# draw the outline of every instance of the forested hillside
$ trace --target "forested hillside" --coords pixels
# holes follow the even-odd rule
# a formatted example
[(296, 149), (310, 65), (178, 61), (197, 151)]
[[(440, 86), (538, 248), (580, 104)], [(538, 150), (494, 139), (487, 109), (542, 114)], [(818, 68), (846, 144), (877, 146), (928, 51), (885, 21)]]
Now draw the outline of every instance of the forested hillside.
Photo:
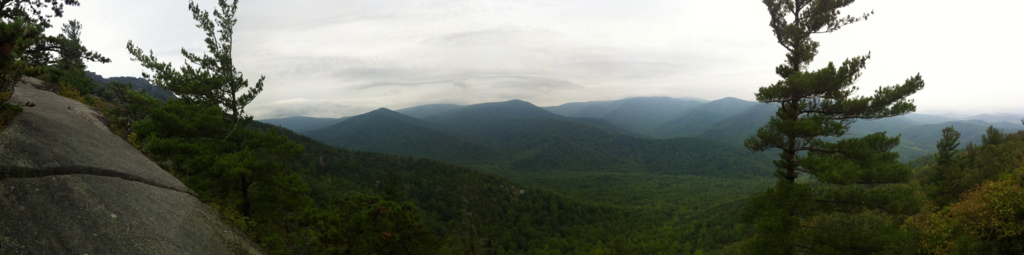
[(322, 128), (344, 120), (347, 118), (321, 118), (298, 116), (291, 117), (288, 117), (272, 119), (267, 119), (259, 120), (262, 122), (283, 127), (296, 132), (303, 132)]
[(379, 109), (362, 115), (355, 116), (323, 129), (309, 131), (304, 134), (329, 144), (344, 145), (339, 147), (354, 150), (381, 152), (395, 155), (424, 157), (464, 165), (475, 165), (495, 161), (500, 153), (467, 137), (463, 137), (436, 124), (413, 118), (387, 109)]
[(1024, 253), (1024, 218), (1024, 142), (1024, 130), (1007, 134), (990, 128), (983, 137), (981, 144), (969, 143), (962, 149), (957, 149), (958, 129), (948, 128), (942, 131), (942, 138), (936, 143), (940, 150), (931, 162), (915, 171), (917, 183), (929, 198), (921, 212), (907, 221), (908, 228), (917, 231), (915, 237), (925, 254), (1011, 254)]
[[(736, 146), (742, 144), (743, 140), (755, 134), (758, 126), (767, 121), (778, 107), (734, 98), (726, 98), (709, 102), (695, 99), (649, 98), (630, 98), (614, 101), (571, 103), (553, 107), (543, 107), (548, 111), (578, 122), (584, 122), (620, 133), (640, 138), (666, 139), (684, 137), (702, 137)], [(1013, 132), (1024, 128), (1004, 120), (1013, 118), (1011, 114), (966, 116), (955, 118), (917, 113), (885, 119), (856, 121), (852, 124), (848, 135), (855, 136), (884, 131), (892, 135), (901, 135), (901, 144), (894, 149), (900, 153), (901, 161), (906, 162), (937, 151), (930, 144), (938, 138), (935, 132), (944, 127), (952, 125), (963, 131), (965, 141), (979, 143), (984, 129), (991, 125), (1004, 131)], [(335, 119), (325, 118), (290, 117), (263, 121), (302, 133), (325, 128), (349, 117)], [(435, 122), (444, 122), (443, 116), (467, 106), (449, 105), (423, 105), (395, 111), (414, 118)], [(406, 155), (426, 156), (403, 151), (371, 150)], [(534, 116), (543, 119), (559, 119), (555, 117), (533, 112)], [(367, 149), (367, 146), (346, 143), (354, 149)], [(499, 116), (512, 113), (506, 112), (493, 112)], [(450, 157), (442, 160), (456, 163)], [(327, 135), (322, 133), (315, 136)], [(441, 159), (433, 156), (426, 157)], [(464, 123), (455, 125), (469, 125)]]
[[(619, 174), (596, 175), (573, 181), (553, 175), (548, 180), (556, 180), (558, 185), (570, 185), (575, 192), (566, 196), (550, 191), (516, 183), (466, 168), (424, 159), (405, 158), (374, 153), (349, 151), (335, 148), (285, 130), (279, 130), (282, 134), (304, 146), (306, 151), (296, 160), (311, 189), (310, 196), (317, 201), (328, 201), (344, 196), (345, 191), (356, 191), (393, 198), (397, 201), (410, 201), (423, 210), (425, 223), (440, 234), (442, 244), (453, 246), (445, 249), (461, 249), (462, 253), (470, 253), (468, 248), (491, 254), (503, 249), (514, 254), (522, 252), (564, 254), (589, 254), (593, 252), (624, 252), (636, 254), (659, 254), (668, 251), (690, 252), (713, 249), (742, 237), (745, 230), (738, 225), (738, 212), (742, 197), (768, 185), (764, 179), (739, 180), (726, 178)], [(608, 201), (596, 201), (579, 198), (590, 195), (602, 197)], [(254, 123), (258, 128), (267, 129), (269, 125)], [(631, 190), (643, 193), (624, 192)]]
[[(903, 221), (897, 226), (900, 231), (888, 241), (892, 244), (886, 251), (895, 254), (1014, 254), (1024, 252), (1024, 229), (1021, 224), (1024, 220), (1024, 167), (1024, 131), (1004, 133), (996, 129), (987, 129), (981, 143), (965, 142), (957, 129), (948, 126), (938, 132), (939, 139), (932, 144), (940, 151), (929, 155), (914, 163), (913, 176), (910, 183), (916, 194), (904, 202), (912, 202), (914, 214), (900, 216)], [(746, 254), (742, 247), (749, 245), (752, 240), (744, 240), (707, 254)]]
[(0, 128), (31, 103), (7, 103), (13, 83), (25, 75), (38, 76), (54, 85), (52, 91), (105, 112), (108, 128), (187, 186), (227, 224), (236, 228), (270, 254), (1019, 254), (1024, 253), (1024, 130), (1013, 115), (994, 114), (960, 118), (919, 114), (911, 96), (925, 87), (921, 74), (860, 97), (854, 84), (871, 55), (857, 56), (813, 70), (808, 68), (820, 45), (810, 35), (833, 32), (873, 15), (840, 17), (839, 10), (854, 1), (789, 1), (765, 1), (775, 39), (787, 52), (785, 61), (774, 69), (780, 80), (756, 91), (757, 102), (728, 98), (711, 101), (689, 98), (646, 97), (579, 103), (543, 108), (521, 100), (466, 105), (432, 104), (392, 111), (383, 108), (355, 116), (336, 118), (289, 117), (256, 122), (246, 109), (264, 91), (264, 75), (251, 82), (235, 66), (232, 49), (237, 2), (220, 1), (212, 13), (189, 2), (192, 17), (206, 36), (206, 53), (182, 51), (185, 65), (168, 64), (130, 40), (126, 45), (132, 60), (145, 68), (144, 78), (125, 77), (103, 78), (85, 71), (84, 61), (107, 62), (106, 58), (80, 45), (81, 23), (69, 22), (60, 36), (44, 35), (51, 17), (38, 11), (52, 10), (58, 18), (63, 5), (52, 1), (0, 1)]
[(602, 120), (571, 118), (556, 115), (523, 101), (511, 101), (467, 106), (439, 113), (422, 120), (384, 109), (357, 116), (323, 129), (306, 132), (310, 137), (340, 148), (372, 151), (397, 155), (430, 158), (464, 166), (503, 176), (528, 185), (551, 190), (587, 201), (606, 204), (671, 207), (692, 206), (694, 200), (705, 200), (704, 193), (728, 201), (749, 194), (764, 186), (769, 161), (766, 157), (748, 152), (741, 148), (702, 138), (681, 138), (657, 140), (638, 138)]
[(411, 107), (398, 110), (396, 111), (408, 116), (416, 118), (421, 119), (440, 113), (458, 109), (463, 107), (462, 105), (446, 104), (433, 104), (429, 105), (424, 105)]
[[(549, 175), (530, 176), (534, 184), (522, 184), (469, 168), (434, 161), (335, 148), (286, 130), (255, 121), (244, 113), (244, 107), (262, 91), (263, 78), (251, 85), (238, 73), (220, 73), (213, 77), (205, 75), (216, 66), (230, 66), (230, 38), (208, 39), (210, 55), (185, 55), (203, 73), (164, 65), (129, 41), (129, 52), (153, 73), (147, 75), (180, 97), (165, 101), (154, 99), (151, 95), (119, 85), (109, 111), (112, 131), (140, 149), (191, 188), (227, 222), (241, 230), (271, 254), (657, 254), (690, 253), (718, 248), (742, 238), (747, 229), (737, 215), (745, 196), (768, 185), (764, 178), (733, 179), (730, 175), (757, 176), (735, 164), (759, 164), (748, 158), (708, 165), (695, 162), (719, 154), (740, 158), (752, 155), (737, 149), (719, 149), (697, 154), (673, 141), (642, 142), (607, 122), (591, 120), (578, 121), (555, 115), (522, 101), (449, 110), (452, 115), (436, 114), (438, 122), (428, 122), (383, 109), (331, 125), (344, 133), (357, 133), (367, 138), (390, 137), (386, 144), (363, 143), (387, 149), (427, 149), (450, 148), (456, 152), (441, 155), (469, 155), (480, 152), (490, 166), (480, 169), (496, 171), (498, 165), (517, 166), (540, 173), (553, 173), (563, 167), (574, 167), (561, 173), (587, 172), (572, 179)], [(631, 159), (624, 163), (592, 156), (588, 159), (617, 164), (606, 166), (548, 155), (557, 152), (573, 153), (587, 146), (590, 153), (608, 153), (596, 146), (621, 150), (658, 150), (647, 158)], [(194, 4), (189, 5), (200, 24), (220, 24), (201, 27), (209, 32), (219, 25), (230, 34), (230, 17), (237, 6), (221, 1), (219, 11), (229, 16), (210, 16)], [(568, 195), (534, 185), (547, 182), (580, 191)], [(681, 145), (716, 148), (718, 142), (698, 139)], [(499, 163), (487, 157), (490, 147), (498, 155), (514, 160)], [(433, 138), (419, 147), (402, 137)], [(649, 164), (660, 171), (634, 167)], [(484, 147), (465, 150), (470, 142)], [(505, 123), (509, 129), (493, 129)], [(699, 173), (710, 178), (681, 173)]]
[[(631, 98), (618, 101), (606, 102), (571, 103), (545, 109), (564, 116), (577, 116), (583, 109), (601, 108), (600, 114), (586, 116), (606, 120), (641, 137), (667, 138), (682, 137), (703, 137), (735, 145), (742, 144), (743, 140), (755, 134), (758, 127), (776, 113), (777, 106), (729, 98), (707, 102), (689, 101), (682, 99), (675, 99), (681, 102), (691, 102), (695, 104), (684, 107), (666, 108), (652, 107), (643, 110), (654, 112), (677, 111), (674, 115), (659, 115), (663, 118), (636, 119), (645, 124), (624, 124), (614, 121), (615, 117), (606, 114), (617, 110), (616, 106), (624, 105), (628, 102), (651, 100), (646, 98)], [(967, 116), (956, 118), (924, 114), (910, 114), (903, 116), (874, 120), (860, 120), (853, 123), (848, 134), (852, 136), (860, 136), (871, 133), (884, 131), (892, 135), (901, 135), (901, 144), (894, 149), (901, 154), (901, 161), (905, 162), (935, 152), (934, 146), (929, 145), (938, 139), (936, 131), (952, 124), (962, 131), (967, 142), (980, 142), (983, 131), (990, 125), (1005, 131), (1024, 130), (1024, 128), (1005, 120), (1024, 117), (1004, 114)], [(649, 128), (635, 128), (642, 125)]]
[(128, 76), (104, 78), (103, 76), (90, 72), (86, 71), (86, 75), (99, 86), (94, 89), (96, 94), (109, 98), (112, 98), (115, 89), (109, 85), (112, 83), (131, 84), (132, 89), (144, 92), (158, 99), (165, 101), (175, 97), (173, 93), (150, 83), (148, 80), (137, 77), (126, 77)]
[(759, 156), (744, 151), (740, 148), (701, 138), (682, 138), (658, 140), (638, 138), (606, 122), (557, 116), (521, 100), (469, 106), (431, 116), (423, 121), (383, 109), (361, 115), (323, 129), (306, 132), (311, 137), (342, 148), (360, 149), (409, 156), (425, 157), (479, 167), (490, 171), (514, 173), (531, 172), (636, 172), (733, 177), (745, 177), (756, 176), (755, 169), (767, 167)]

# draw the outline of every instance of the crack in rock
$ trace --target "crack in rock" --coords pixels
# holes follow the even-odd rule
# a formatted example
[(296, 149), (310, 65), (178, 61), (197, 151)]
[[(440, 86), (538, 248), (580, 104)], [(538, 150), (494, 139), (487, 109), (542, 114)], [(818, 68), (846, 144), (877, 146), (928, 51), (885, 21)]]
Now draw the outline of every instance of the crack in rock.
[(52, 176), (69, 175), (88, 175), (110, 177), (118, 178), (129, 181), (137, 182), (164, 189), (188, 194), (194, 197), (198, 197), (195, 192), (187, 188), (182, 189), (166, 185), (130, 174), (107, 169), (85, 166), (71, 166), (32, 168), (8, 166), (0, 166), (0, 182), (6, 179), (19, 178), (36, 178)]

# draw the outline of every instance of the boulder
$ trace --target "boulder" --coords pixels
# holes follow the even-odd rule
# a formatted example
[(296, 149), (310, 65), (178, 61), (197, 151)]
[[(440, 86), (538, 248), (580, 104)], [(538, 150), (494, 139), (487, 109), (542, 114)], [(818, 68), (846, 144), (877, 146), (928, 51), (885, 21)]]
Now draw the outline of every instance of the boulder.
[(263, 254), (261, 250), (240, 232), (221, 222), (216, 212), (200, 201), (192, 191), (130, 145), (108, 131), (102, 120), (102, 115), (82, 103), (36, 88), (44, 83), (34, 78), (24, 78), (15, 88), (11, 103), (32, 102), (37, 106), (26, 108), (11, 125), (0, 131), (0, 254)]

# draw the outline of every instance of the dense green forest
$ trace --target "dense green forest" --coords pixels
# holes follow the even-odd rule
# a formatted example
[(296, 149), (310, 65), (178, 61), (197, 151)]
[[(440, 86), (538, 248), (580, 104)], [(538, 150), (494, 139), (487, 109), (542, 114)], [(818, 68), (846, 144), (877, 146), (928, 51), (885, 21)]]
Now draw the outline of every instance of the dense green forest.
[[(713, 249), (741, 238), (745, 230), (739, 226), (738, 212), (743, 195), (762, 189), (769, 183), (761, 179), (751, 179), (747, 189), (735, 190), (724, 188), (737, 186), (733, 179), (685, 176), (665, 176), (630, 174), (606, 174), (590, 176), (572, 183), (553, 174), (550, 180), (559, 181), (558, 185), (572, 185), (578, 193), (565, 195), (548, 190), (533, 188), (469, 169), (430, 160), (406, 158), (366, 152), (355, 152), (334, 148), (289, 131), (281, 132), (306, 147), (306, 151), (299, 161), (313, 162), (306, 166), (321, 176), (308, 179), (314, 195), (319, 193), (316, 187), (322, 187), (325, 193), (355, 190), (371, 193), (384, 193), (389, 179), (398, 183), (397, 191), (425, 211), (429, 219), (440, 220), (439, 225), (450, 224), (442, 229), (453, 231), (463, 226), (466, 220), (480, 221), (473, 228), (488, 228), (476, 238), (490, 239), (489, 251), (501, 246), (506, 250), (522, 252), (547, 250), (557, 253), (589, 254), (601, 250), (628, 249), (639, 254), (662, 254), (674, 249), (678, 252)], [(592, 195), (599, 196), (601, 201), (578, 198)], [(656, 186), (626, 187), (638, 183), (648, 183)], [(628, 190), (645, 192), (646, 194), (633, 193)], [(353, 183), (336, 184), (340, 180)], [(607, 185), (622, 185), (608, 189)], [(597, 194), (596, 189), (609, 194)], [(476, 218), (464, 219), (469, 215)]]
[(638, 138), (601, 120), (569, 118), (556, 115), (523, 101), (509, 101), (468, 106), (432, 116), (422, 121), (384, 108), (351, 118), (328, 127), (303, 133), (313, 138), (341, 148), (372, 151), (406, 156), (425, 157), (503, 174), (574, 172), (632, 172), (731, 177), (754, 177), (766, 175), (764, 169), (770, 168), (764, 156), (747, 152), (741, 148), (708, 139), (687, 137), (670, 139), (652, 139)]
[[(105, 79), (86, 72), (84, 61), (108, 61), (76, 41), (83, 25), (71, 21), (58, 36), (42, 35), (52, 17), (78, 1), (3, 2), (0, 11), (0, 112), (6, 121), (31, 104), (7, 104), (13, 83), (26, 74), (52, 82), (57, 93), (93, 106), (110, 118), (110, 129), (191, 188), (229, 224), (239, 229), (271, 254), (901, 254), (1024, 254), (1024, 132), (1001, 131), (1005, 127), (935, 123), (909, 139), (914, 147), (937, 151), (900, 164), (900, 140), (880, 131), (899, 124), (889, 118), (915, 110), (908, 97), (924, 87), (920, 75), (866, 97), (851, 97), (851, 85), (868, 59), (867, 55), (811, 72), (804, 68), (817, 51), (810, 33), (831, 32), (869, 16), (839, 18), (837, 10), (853, 1), (766, 1), (776, 35), (790, 52), (786, 63), (776, 69), (782, 80), (758, 91), (759, 105), (730, 99), (714, 102), (630, 100), (621, 104), (577, 104), (546, 110), (522, 101), (463, 106), (444, 105), (420, 108), (401, 113), (383, 109), (344, 120), (308, 120), (329, 128), (305, 132), (314, 138), (254, 120), (244, 110), (263, 90), (263, 77), (251, 84), (233, 64), (231, 49), (237, 2), (221, 1), (213, 13), (189, 3), (199, 28), (207, 34), (208, 54), (185, 53), (189, 66), (179, 67), (163, 62), (130, 41), (127, 49), (147, 71), (144, 79), (128, 77)], [(682, 132), (693, 137), (654, 139), (642, 132)], [(680, 111), (633, 114), (644, 106), (677, 107)], [(690, 120), (652, 125), (648, 121), (669, 116)], [(813, 18), (788, 22), (788, 13), (804, 13)]]
[(702, 138), (649, 139), (636, 137), (601, 120), (562, 117), (521, 100), (468, 106), (418, 119), (385, 109), (381, 109), (350, 118), (325, 128), (303, 133), (335, 147), (386, 153), (396, 155), (428, 158), (464, 166), (505, 177), (517, 182), (598, 203), (693, 207), (692, 200), (706, 200), (700, 188), (715, 190), (720, 201), (734, 200), (766, 187), (770, 167), (768, 157), (746, 151), (741, 148)]
[[(246, 232), (271, 253), (326, 253), (363, 254), (369, 253), (400, 254), (591, 254), (595, 253), (646, 254), (689, 252), (713, 249), (742, 238), (745, 228), (739, 224), (738, 212), (744, 195), (758, 188), (734, 190), (698, 190), (702, 187), (729, 186), (726, 178), (702, 178), (673, 175), (672, 180), (692, 182), (694, 187), (639, 175), (597, 176), (609, 183), (650, 180), (666, 191), (692, 191), (695, 195), (662, 196), (657, 200), (644, 200), (622, 205), (618, 202), (635, 199), (625, 192), (605, 194), (600, 199), (579, 199), (585, 195), (569, 196), (485, 174), (479, 171), (435, 161), (344, 150), (325, 145), (289, 131), (254, 122), (244, 114), (244, 106), (261, 91), (262, 77), (253, 87), (236, 71), (221, 72), (216, 70), (233, 70), (230, 59), (230, 38), (223, 36), (207, 41), (215, 51), (206, 56), (190, 55), (190, 61), (203, 69), (182, 68), (178, 70), (128, 43), (134, 58), (152, 71), (147, 77), (179, 97), (165, 102), (148, 97), (143, 91), (120, 89), (117, 96), (121, 103), (111, 112), (120, 132), (199, 193), (202, 199), (221, 212), (224, 219)], [(229, 35), (234, 5), (224, 2), (212, 16), (191, 4), (198, 23), (212, 35), (216, 26)], [(392, 125), (414, 121), (384, 110), (372, 116), (351, 119), (353, 124), (382, 118)], [(531, 166), (545, 166), (544, 160), (566, 167), (586, 162), (556, 162), (561, 158), (531, 157)], [(507, 147), (533, 147), (537, 141), (498, 140)], [(701, 206), (661, 205), (661, 201), (697, 204)], [(613, 127), (583, 130), (587, 132), (612, 132)], [(622, 189), (647, 190), (646, 186), (623, 185)], [(517, 138), (533, 138), (537, 131)], [(759, 188), (767, 183), (750, 180)], [(580, 170), (599, 165), (575, 166)], [(550, 141), (539, 141), (546, 145), (558, 145)], [(531, 105), (539, 113), (550, 114)], [(402, 134), (407, 131), (383, 130)], [(548, 131), (563, 129), (557, 125)]]
[[(756, 134), (758, 127), (769, 120), (779, 107), (773, 105), (728, 98), (707, 102), (694, 99), (649, 97), (645, 98), (629, 98), (620, 100), (574, 103), (542, 108), (548, 111), (567, 118), (562, 120), (582, 122), (606, 128), (610, 125), (618, 133), (642, 139), (691, 138), (698, 137), (718, 141), (731, 146), (741, 145), (746, 138)], [(986, 128), (991, 125), (1004, 131), (1024, 130), (1011, 116), (997, 115), (977, 115), (958, 118), (913, 113), (889, 118), (858, 121), (850, 125), (847, 136), (855, 137), (881, 131), (901, 136), (901, 143), (893, 149), (900, 154), (900, 161), (904, 163), (937, 151), (932, 144), (939, 138), (937, 134), (944, 127), (952, 125), (962, 132), (965, 142), (979, 143)], [(354, 123), (338, 124), (356, 116), (336, 118), (289, 117), (262, 121), (312, 136), (339, 147), (425, 157), (451, 162), (472, 158), (455, 155), (446, 157), (440, 153), (451, 149), (426, 150), (422, 148), (385, 147), (396, 143), (397, 138), (386, 137), (396, 134), (381, 131), (365, 132), (357, 130), (339, 130), (366, 128), (384, 124), (385, 120), (378, 120), (360, 124)], [(424, 105), (393, 111), (422, 121), (404, 121), (404, 125), (431, 126), (428, 130), (441, 131), (447, 136), (459, 136), (458, 132), (433, 124), (434, 116), (478, 106), (440, 105)], [(403, 141), (414, 144), (436, 142), (441, 148), (456, 140), (437, 140), (421, 130), (419, 135), (403, 135)], [(363, 118), (380, 113), (367, 112)], [(461, 142), (473, 142), (468, 139), (460, 138)], [(405, 130), (397, 127), (388, 127), (392, 130)], [(508, 114), (498, 110), (498, 115)], [(640, 128), (640, 126), (657, 128)], [(557, 118), (546, 118), (550, 121)]]

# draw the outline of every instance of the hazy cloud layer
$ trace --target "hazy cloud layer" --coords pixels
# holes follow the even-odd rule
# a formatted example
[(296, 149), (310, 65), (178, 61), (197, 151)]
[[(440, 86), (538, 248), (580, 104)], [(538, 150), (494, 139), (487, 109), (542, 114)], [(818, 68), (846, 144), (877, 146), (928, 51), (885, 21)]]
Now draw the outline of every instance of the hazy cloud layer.
[[(634, 96), (694, 97), (708, 99), (735, 97), (752, 101), (757, 88), (775, 82), (774, 67), (782, 62), (785, 52), (776, 44), (767, 24), (768, 16), (761, 2), (744, 0), (566, 1), (445, 0), (435, 1), (377, 0), (328, 1), (245, 1), (240, 2), (235, 38), (235, 64), (253, 81), (266, 74), (266, 88), (247, 111), (260, 119), (288, 116), (342, 117), (384, 107), (395, 109), (430, 103), (466, 104), (521, 99), (543, 106), (575, 101), (606, 100)], [(1017, 15), (1024, 2), (988, 0), (966, 5), (953, 1), (908, 0), (904, 1), (861, 0), (843, 13), (877, 12), (870, 20), (844, 28), (838, 32), (815, 37), (823, 43), (813, 68), (871, 52), (873, 56), (858, 86), (867, 94), (879, 86), (896, 84), (920, 72), (927, 82), (925, 90), (914, 97), (921, 112), (1024, 112), (1024, 86), (1018, 77), (1024, 60)], [(87, 2), (68, 10), (67, 16), (83, 21), (85, 44), (116, 61), (107, 65), (90, 64), (90, 68), (105, 76), (138, 75), (143, 69), (130, 60), (124, 46), (129, 39), (145, 49), (152, 49), (161, 60), (181, 64), (180, 49), (203, 52), (203, 33), (195, 27), (185, 1), (118, 1)], [(203, 9), (213, 9), (217, 1), (196, 1)]]

